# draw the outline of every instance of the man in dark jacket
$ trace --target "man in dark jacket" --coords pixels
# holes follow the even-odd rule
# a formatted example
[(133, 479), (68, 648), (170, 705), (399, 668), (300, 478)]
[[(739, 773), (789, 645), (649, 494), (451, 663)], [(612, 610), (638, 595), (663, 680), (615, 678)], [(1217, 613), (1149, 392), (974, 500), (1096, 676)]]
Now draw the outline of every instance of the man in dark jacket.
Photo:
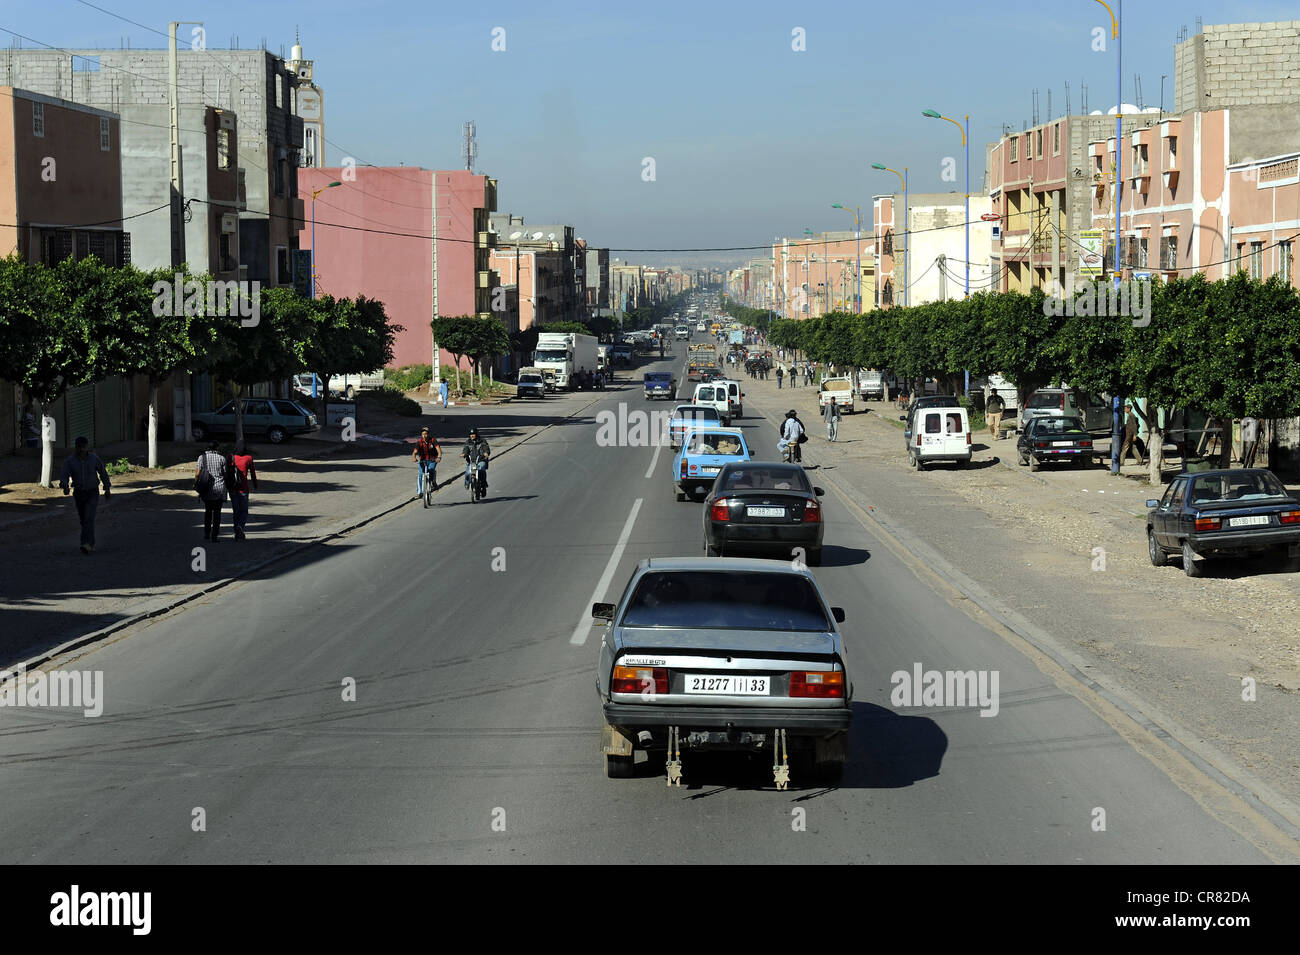
[[(471, 428), (467, 441), (462, 451), (462, 456), (467, 463), (467, 468), (477, 460), (481, 460), (486, 464), (490, 456), (490, 448), (488, 442), (481, 436), (476, 428)], [(487, 488), (486, 467), (480, 473), (482, 477), (481, 496), (485, 497)]]
[(1138, 443), (1138, 420), (1131, 404), (1126, 404), (1125, 434), (1119, 458), (1121, 466), (1125, 461), (1131, 448), (1139, 466), (1147, 464), (1140, 451)]
[(81, 528), (80, 549), (83, 554), (88, 555), (93, 552), (95, 543), (94, 523), (98, 504), (99, 484), (103, 484), (105, 501), (110, 497), (110, 482), (103, 464), (96, 454), (88, 450), (88, 439), (80, 435), (75, 442), (75, 452), (65, 460), (60, 477), (60, 485), (65, 496), (69, 494), (69, 481), (71, 480), (72, 490)]

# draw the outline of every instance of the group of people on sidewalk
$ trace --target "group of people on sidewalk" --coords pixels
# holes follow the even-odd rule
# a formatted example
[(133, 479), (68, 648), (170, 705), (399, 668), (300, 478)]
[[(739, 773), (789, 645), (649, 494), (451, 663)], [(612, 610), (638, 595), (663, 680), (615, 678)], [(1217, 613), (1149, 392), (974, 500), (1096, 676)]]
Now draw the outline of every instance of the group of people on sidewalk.
[(224, 456), (220, 451), (218, 442), (212, 441), (208, 449), (198, 459), (195, 475), (195, 489), (204, 504), (204, 539), (214, 541), (219, 539), (222, 507), (228, 495), (232, 505), (232, 523), (236, 540), (244, 540), (249, 510), (249, 491), (258, 489), (257, 475), (252, 455), (247, 452), (246, 442), (240, 441), (233, 453)]
[(803, 383), (806, 387), (811, 384), (815, 374), (815, 364), (807, 361), (791, 363), (789, 367), (778, 365), (775, 372), (779, 390), (782, 386), (783, 380), (787, 380), (792, 388), (797, 386), (799, 375), (803, 375)]
[[(197, 460), (194, 487), (204, 505), (204, 540), (219, 540), (222, 507), (228, 496), (232, 505), (232, 522), (236, 538), (243, 541), (249, 513), (249, 492), (259, 488), (253, 457), (242, 440), (232, 454), (221, 454), (217, 441), (212, 441), (209, 447)], [(65, 460), (60, 475), (60, 486), (65, 496), (72, 494), (80, 525), (80, 551), (84, 556), (93, 553), (96, 545), (95, 528), (101, 485), (106, 502), (111, 496), (111, 481), (102, 460), (91, 450), (86, 436), (79, 436), (74, 443), (74, 453)]]

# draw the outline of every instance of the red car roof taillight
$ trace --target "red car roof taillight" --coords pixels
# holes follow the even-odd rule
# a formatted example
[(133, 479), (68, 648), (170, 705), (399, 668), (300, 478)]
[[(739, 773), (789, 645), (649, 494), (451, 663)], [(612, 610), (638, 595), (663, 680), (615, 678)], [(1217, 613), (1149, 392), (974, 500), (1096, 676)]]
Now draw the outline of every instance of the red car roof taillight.
[(789, 696), (793, 698), (844, 698), (844, 673), (840, 671), (795, 671), (790, 674)]

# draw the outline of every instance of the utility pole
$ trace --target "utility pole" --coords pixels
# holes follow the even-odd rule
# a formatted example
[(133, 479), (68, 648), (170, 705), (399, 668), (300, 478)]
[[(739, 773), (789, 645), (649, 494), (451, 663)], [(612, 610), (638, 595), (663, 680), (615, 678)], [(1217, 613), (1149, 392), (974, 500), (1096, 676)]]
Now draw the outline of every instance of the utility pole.
[(185, 247), (183, 174), (181, 148), (179, 138), (178, 70), (177, 37), (179, 22), (173, 20), (169, 25), (169, 112), (170, 134), (170, 195), (171, 263), (173, 267), (182, 267), (186, 259)]

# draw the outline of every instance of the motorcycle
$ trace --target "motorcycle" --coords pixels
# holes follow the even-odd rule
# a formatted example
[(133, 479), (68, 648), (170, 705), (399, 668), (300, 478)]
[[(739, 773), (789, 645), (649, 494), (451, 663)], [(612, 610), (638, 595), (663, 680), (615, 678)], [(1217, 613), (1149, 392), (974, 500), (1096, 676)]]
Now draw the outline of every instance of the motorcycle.
[(486, 472), (488, 464), (487, 460), (477, 457), (467, 463), (465, 479), (465, 485), (470, 493), (471, 501), (475, 502), (486, 495)]

